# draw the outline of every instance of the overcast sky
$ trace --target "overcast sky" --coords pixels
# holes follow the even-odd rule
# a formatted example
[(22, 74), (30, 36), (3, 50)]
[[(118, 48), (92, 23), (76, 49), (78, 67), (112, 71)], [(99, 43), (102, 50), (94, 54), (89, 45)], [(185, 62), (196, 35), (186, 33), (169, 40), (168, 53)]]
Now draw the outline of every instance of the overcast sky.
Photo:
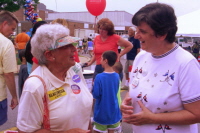
[[(86, 0), (40, 0), (40, 2), (45, 4), (47, 8), (48, 9), (49, 9), (60, 12), (73, 12), (88, 11), (86, 7)], [(133, 14), (137, 11), (142, 7), (149, 3), (156, 2), (157, 0), (106, 0), (106, 6), (105, 11), (113, 11), (117, 10), (122, 11), (126, 11), (132, 14)], [(159, 3), (165, 3), (171, 5), (175, 10), (176, 15), (179, 16), (183, 15), (196, 10), (200, 9), (200, 0), (158, 0)]]

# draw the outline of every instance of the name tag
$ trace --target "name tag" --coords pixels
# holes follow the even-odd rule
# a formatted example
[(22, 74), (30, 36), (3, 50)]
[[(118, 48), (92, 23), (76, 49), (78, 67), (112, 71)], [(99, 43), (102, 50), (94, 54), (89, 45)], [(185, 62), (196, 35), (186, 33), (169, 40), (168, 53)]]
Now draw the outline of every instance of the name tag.
[(66, 95), (67, 94), (62, 86), (61, 88), (57, 88), (53, 90), (47, 92), (48, 96), (50, 101), (52, 101)]
[(82, 72), (82, 69), (80, 65), (76, 64), (72, 67), (72, 68), (75, 73), (77, 73), (81, 70)]

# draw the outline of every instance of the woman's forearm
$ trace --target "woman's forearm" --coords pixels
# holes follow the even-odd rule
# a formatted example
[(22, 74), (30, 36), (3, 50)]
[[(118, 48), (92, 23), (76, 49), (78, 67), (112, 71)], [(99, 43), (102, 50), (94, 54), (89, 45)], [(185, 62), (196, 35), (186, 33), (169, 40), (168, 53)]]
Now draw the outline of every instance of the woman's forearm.
[(192, 124), (200, 122), (200, 113), (198, 108), (195, 108), (200, 106), (200, 101), (199, 101), (185, 105), (183, 110), (171, 112), (161, 113), (153, 113), (147, 108), (145, 106), (141, 101), (137, 101), (139, 106), (141, 107), (141, 112), (124, 116), (125, 122), (136, 125), (153, 124), (168, 124), (185, 125)]
[(125, 54), (129, 52), (133, 47), (132, 43), (122, 38), (120, 38), (119, 42), (118, 40), (118, 45), (122, 47), (124, 47), (124, 49), (120, 52), (119, 57), (121, 57)]
[(199, 121), (195, 115), (194, 115), (190, 112), (186, 110), (183, 110), (174, 112), (166, 113), (162, 113), (154, 114), (152, 118), (152, 123), (157, 124), (173, 124), (184, 125), (198, 123)]
[(88, 61), (88, 66), (92, 65), (95, 61), (95, 56), (94, 54), (89, 62)]
[(121, 57), (125, 54), (127, 53), (131, 50), (133, 46), (132, 45), (128, 45), (128, 46), (124, 48), (125, 49), (121, 51), (119, 55)]

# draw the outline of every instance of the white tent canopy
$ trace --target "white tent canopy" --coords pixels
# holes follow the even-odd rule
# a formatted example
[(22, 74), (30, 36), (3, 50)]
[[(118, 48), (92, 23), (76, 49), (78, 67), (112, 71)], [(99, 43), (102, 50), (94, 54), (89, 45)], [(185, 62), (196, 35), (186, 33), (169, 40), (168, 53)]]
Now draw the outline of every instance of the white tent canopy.
[(178, 17), (177, 21), (178, 25), (178, 30), (176, 36), (182, 36), (180, 35), (184, 36), (195, 37), (200, 37), (200, 9), (195, 11), (182, 16)]

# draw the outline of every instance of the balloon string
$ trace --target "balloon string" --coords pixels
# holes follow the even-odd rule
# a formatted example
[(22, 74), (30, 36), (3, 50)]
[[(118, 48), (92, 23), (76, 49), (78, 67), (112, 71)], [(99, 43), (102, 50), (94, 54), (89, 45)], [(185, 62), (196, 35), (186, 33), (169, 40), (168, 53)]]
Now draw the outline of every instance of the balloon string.
[(98, 16), (96, 16), (95, 19), (95, 24), (94, 29), (95, 27), (95, 33), (97, 28), (96, 27), (97, 23), (96, 25), (98, 18)]

